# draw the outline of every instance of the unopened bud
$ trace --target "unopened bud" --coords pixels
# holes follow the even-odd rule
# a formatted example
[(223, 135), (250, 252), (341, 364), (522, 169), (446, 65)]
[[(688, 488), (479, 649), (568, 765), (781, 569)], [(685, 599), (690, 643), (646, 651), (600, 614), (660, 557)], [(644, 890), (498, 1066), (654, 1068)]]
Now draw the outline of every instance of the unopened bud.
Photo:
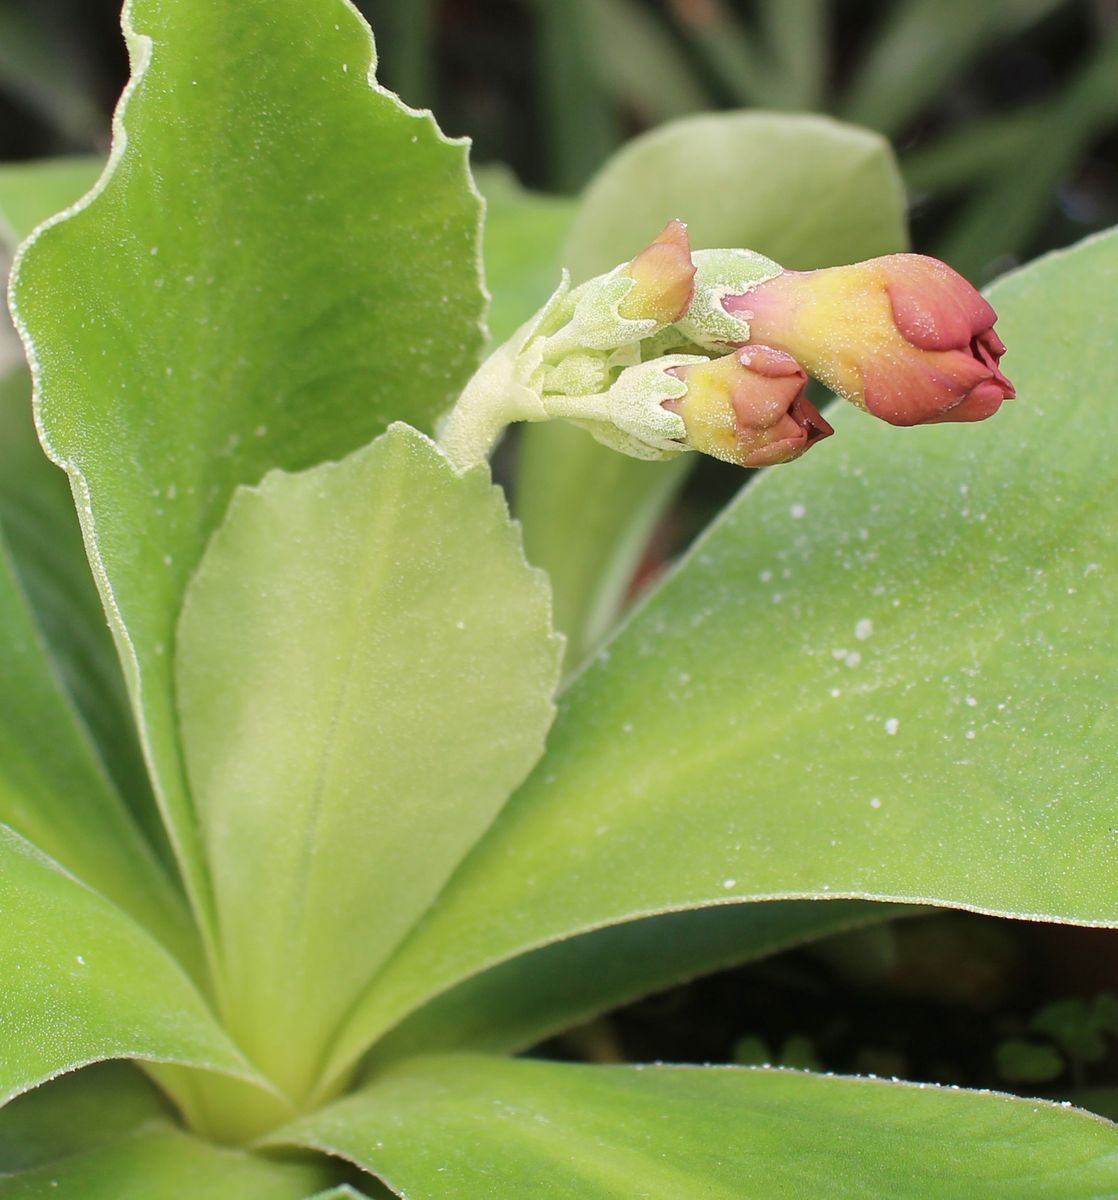
[(618, 308), (619, 315), (628, 319), (652, 319), (660, 326), (672, 324), (686, 312), (692, 297), (696, 270), (692, 260), (686, 224), (677, 219), (672, 219), (654, 241), (634, 258), (622, 272), (635, 282)]
[(751, 344), (721, 358), (673, 368), (669, 371), (686, 384), (686, 395), (666, 401), (664, 406), (681, 415), (686, 429), (685, 445), (736, 465), (758, 467), (791, 461), (834, 431), (805, 396), (807, 375), (792, 356), (763, 345)]

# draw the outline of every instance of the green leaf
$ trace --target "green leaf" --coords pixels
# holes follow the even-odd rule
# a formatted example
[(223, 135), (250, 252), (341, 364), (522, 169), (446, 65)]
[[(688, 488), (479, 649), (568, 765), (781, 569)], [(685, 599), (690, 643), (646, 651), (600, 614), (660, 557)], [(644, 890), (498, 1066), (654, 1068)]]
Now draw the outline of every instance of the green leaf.
[(331, 1030), (427, 906), (539, 756), (552, 717), (559, 642), (550, 631), (547, 580), (527, 566), (501, 494), (482, 467), (459, 476), (430, 441), (407, 426), (398, 425), (351, 458), (297, 475), (269, 474), (258, 489), (238, 492), (187, 593), (178, 638), (177, 679), (186, 760), (217, 898), (228, 1021), (240, 1044), (292, 1095), (308, 1088)]
[[(796, 269), (833, 265), (903, 249), (906, 245), (904, 189), (888, 143), (876, 135), (822, 117), (740, 112), (697, 116), (672, 123), (630, 143), (600, 172), (583, 197), (567, 246), (566, 263), (577, 280), (598, 274), (633, 256), (674, 216), (686, 220), (695, 247), (748, 246)], [(530, 560), (549, 571), (556, 597), (557, 626), (569, 636), (568, 663), (577, 665), (613, 623), (649, 535), (693, 463), (693, 455), (657, 465), (619, 457), (578, 430), (555, 424), (525, 428), (515, 509), (525, 525), (525, 545)]]
[(218, 1026), (180, 966), (151, 937), (113, 905), (88, 889), (8, 828), (0, 825), (0, 980), (0, 1028), (19, 1032), (0, 1045), (0, 1104), (58, 1074), (105, 1058), (124, 1057), (203, 1068), (251, 1080), (259, 1078)]
[(311, 1163), (271, 1160), (264, 1157), (214, 1145), (158, 1123), (113, 1144), (15, 1175), (0, 1177), (0, 1200), (182, 1200), (186, 1196), (217, 1200), (302, 1200), (329, 1177), (326, 1167)]
[(94, 185), (104, 165), (103, 157), (83, 156), (48, 159), (26, 163), (0, 165), (0, 244), (10, 250), (31, 233), (38, 224), (73, 204)]
[(486, 203), (484, 242), (485, 275), (492, 299), (488, 317), (491, 341), (496, 344), (503, 343), (545, 303), (555, 288), (559, 272), (559, 248), (568, 229), (574, 210), (574, 202), (566, 198), (531, 192), (521, 188), (510, 171), (500, 166), (476, 169), (475, 177)]
[(0, 819), (121, 907), (189, 961), (195, 941), (182, 898), (157, 861), (121, 801), (94, 750), (76, 712), (54, 673), (53, 665), (12, 566), (0, 531), (0, 748)]
[(585, 279), (633, 256), (674, 216), (687, 221), (693, 247), (746, 246), (776, 259), (790, 269), (808, 269), (892, 252), (907, 244), (903, 185), (888, 143), (876, 134), (820, 116), (737, 112), (697, 115), (671, 123), (629, 143), (594, 179), (581, 201), (567, 247), (566, 262), (576, 280)]
[(372, 49), (367, 28), (347, 0), (250, 0), (200, 9), (192, 0), (136, 0), (125, 9), (136, 75), (116, 131), (113, 167), (80, 209), (28, 241), (15, 269), (14, 298), (36, 376), (40, 420), (52, 456), (71, 473), (89, 546), (137, 705), (163, 811), (195, 904), (209, 918), (207, 883), (175, 735), (170, 665), (181, 592), (238, 483), (254, 483), (272, 466), (296, 469), (346, 454), (401, 415), (422, 426), (446, 406), (467, 376), (480, 343), (477, 255), (479, 204), (468, 177), (465, 145), (446, 142), (429, 116), (411, 113), (367, 81)]
[[(165, 836), (157, 817), (117, 654), (89, 566), (66, 475), (45, 457), (36, 437), (32, 418), (30, 377), (23, 367), (0, 380), (0, 528), (7, 543), (15, 575), (46, 648), (52, 668), (112, 780), (153, 844), (165, 849)], [(65, 716), (56, 724), (41, 722), (30, 743), (61, 735), (61, 728), (75, 724), (73, 716)], [(24, 698), (12, 689), (8, 702), (22, 706)], [(40, 843), (57, 857), (59, 851)]]
[(897, 907), (844, 901), (835, 903), (787, 902), (749, 905), (729, 905), (667, 914), (598, 930), (521, 955), (470, 978), (419, 1009), (377, 1044), (369, 1060), (372, 1068), (416, 1054), (464, 1050), (513, 1053), (613, 1008), (687, 979), (787, 949), (800, 943), (901, 915)]
[(876, 1196), (899, 1200), (981, 1195), (984, 1200), (1099, 1200), (1118, 1191), (1118, 1129), (1086, 1113), (1037, 1100), (875, 1080), (827, 1077), (773, 1069), (670, 1067), (605, 1067), (464, 1056), (426, 1060), (395, 1070), (365, 1090), (278, 1133), (275, 1143), (301, 1145), (340, 1155), (376, 1174), (411, 1200), (578, 1197), (582, 1200), (732, 1200), (749, 1195), (779, 1200), (825, 1195), (830, 1200)]
[(1109, 297), (1118, 268), (1117, 233), (1091, 240), (1011, 276), (992, 293), (1020, 398), (987, 423), (896, 430), (850, 407), (832, 412), (838, 434), (819, 454), (747, 488), (669, 580), (566, 693), (545, 757), (386, 972), (360, 1021), (367, 1032), (374, 1013), (385, 1024), (456, 979), (543, 942), (636, 916), (738, 899), (840, 897), (927, 902), (1012, 916), (1118, 925), (1118, 884), (1113, 867), (1113, 780), (1118, 712), (1110, 701), (1118, 684), (1111, 587), (1118, 570), (1118, 516), (1109, 498), (1118, 481), (1111, 446), (1118, 437), (1118, 363), (1111, 352)]
[(86, 1151), (128, 1135), (144, 1123), (168, 1116), (167, 1101), (134, 1063), (109, 1062), (85, 1068), (21, 1095), (0, 1110), (0, 1177)]

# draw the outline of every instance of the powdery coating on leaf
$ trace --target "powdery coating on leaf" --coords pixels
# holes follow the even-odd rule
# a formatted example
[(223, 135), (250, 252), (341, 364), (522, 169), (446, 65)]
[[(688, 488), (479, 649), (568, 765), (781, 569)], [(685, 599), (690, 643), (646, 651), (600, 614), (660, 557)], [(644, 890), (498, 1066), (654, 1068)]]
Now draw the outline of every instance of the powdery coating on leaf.
[[(504, 499), (484, 468), (458, 474), (428, 438), (396, 423), (380, 438), (343, 460), (296, 474), (273, 470), (257, 487), (239, 489), (188, 590), (177, 636), (176, 677), (186, 759), (211, 871), (222, 938), (222, 993), (228, 1025), (251, 1057), (293, 1096), (307, 1092), (335, 1027), (537, 759), (554, 712), (560, 642), (550, 631), (550, 593), (544, 573), (528, 566)], [(252, 850), (267, 841), (266, 861)]]
[[(183, 588), (235, 484), (256, 481), (270, 466), (340, 456), (402, 414), (430, 420), (465, 372), (471, 341), (480, 345), (482, 327), (476, 270), (480, 252), (480, 199), (467, 172), (465, 143), (444, 138), (429, 115), (409, 110), (372, 80), (372, 37), (349, 0), (334, 0), (337, 21), (314, 26), (314, 47), (299, 35), (307, 14), (294, 2), (263, 6), (255, 23), (241, 4), (227, 14), (220, 51), (242, 68), (263, 45), (269, 71), (229, 70), (217, 87), (219, 12), (198, 13), (184, 0), (131, 0), (122, 17), (134, 71), (114, 117), (111, 159), (94, 189), (77, 204), (40, 226), (22, 248), (12, 278), (13, 305), (35, 378), (37, 424), (48, 454), (70, 473), (91, 564), (118, 642), (161, 812), (205, 933), (213, 933), (208, 886), (175, 745), (167, 652)], [(367, 253), (396, 228), (402, 236), (422, 228), (423, 203), (400, 205), (403, 176), (388, 170), (396, 189), (357, 188), (356, 170), (377, 171), (376, 148), (416, 165), (431, 198), (427, 234), (447, 253), (417, 275), (390, 275), (383, 250)], [(43, 311), (44, 277), (59, 289), (65, 272), (52, 249), (73, 246), (109, 255), (104, 282), (88, 266), (56, 313)], [(357, 337), (365, 310), (378, 305), (398, 324), (375, 357), (368, 333)], [(415, 326), (421, 311), (453, 326), (452, 353), (428, 359), (429, 329)], [(283, 84), (338, 46), (350, 56), (304, 89)], [(115, 321), (144, 335), (115, 362), (98, 340)], [(197, 114), (235, 110), (225, 138), (206, 140)], [(326, 260), (309, 286), (289, 252), (298, 243), (308, 265), (340, 256), (339, 272)], [(340, 251), (339, 236), (357, 219), (357, 205), (376, 206), (380, 221), (365, 220)], [(292, 148), (284, 107), (315, 131)], [(266, 222), (258, 221), (278, 180), (295, 196), (289, 208), (277, 198)], [(300, 58), (269, 53), (290, 25)], [(249, 250), (253, 240), (298, 219), (301, 240), (284, 227), (269, 244)], [(356, 276), (380, 269), (382, 292), (354, 286)], [(307, 194), (306, 155), (327, 181)], [(212, 203), (253, 220), (212, 221)], [(256, 321), (262, 296), (284, 322)], [(130, 206), (120, 232), (107, 233), (124, 197)], [(325, 121), (313, 122), (319, 107), (335, 120), (327, 137)], [(355, 129), (368, 137), (363, 156), (356, 154)], [(176, 40), (152, 40), (159, 26), (169, 27)], [(159, 301), (134, 318), (149, 291)], [(176, 225), (169, 214), (177, 206), (190, 217)], [(269, 84), (278, 88), (272, 104), (260, 96)], [(196, 65), (203, 88), (183, 73)], [(242, 334), (237, 354), (222, 345)], [(230, 164), (238, 168), (234, 188), (225, 176)], [(368, 372), (358, 398), (357, 371)], [(387, 291), (408, 303), (387, 305)], [(389, 382), (376, 388), (378, 368)]]

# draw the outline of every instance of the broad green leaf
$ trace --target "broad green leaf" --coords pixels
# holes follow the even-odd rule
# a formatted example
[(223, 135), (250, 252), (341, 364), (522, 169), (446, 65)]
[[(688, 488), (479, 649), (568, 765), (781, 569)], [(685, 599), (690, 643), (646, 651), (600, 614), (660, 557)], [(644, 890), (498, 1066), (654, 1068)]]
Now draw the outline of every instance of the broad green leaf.
[(1010, 276), (992, 293), (1019, 399), (986, 423), (897, 430), (851, 408), (833, 412), (837, 434), (821, 452), (746, 489), (668, 581), (566, 693), (545, 757), (382, 978), (359, 1022), (364, 1036), (457, 978), (544, 942), (635, 916), (738, 899), (841, 897), (934, 903), (1006, 915), (1104, 925), (1118, 924), (1118, 885), (1112, 852), (1118, 711), (1111, 702), (1118, 679), (1111, 584), (1118, 570), (1118, 516), (1109, 500), (1116, 483), (1118, 365), (1112, 353), (1109, 298), (1118, 275), (1118, 235), (1110, 233)]
[(331, 1029), (428, 905), (542, 751), (558, 669), (558, 641), (550, 631), (547, 580), (527, 565), (503, 498), (483, 467), (459, 476), (429, 440), (404, 424), (346, 460), (297, 475), (271, 473), (257, 489), (238, 492), (187, 593), (178, 635), (177, 680), (187, 767), (212, 874), (220, 924), (227, 1018), (240, 1043), (286, 1090), (296, 1095), (309, 1087)]
[[(31, 383), (27, 370), (21, 367), (0, 381), (0, 528), (8, 545), (15, 574), (47, 648), (53, 668), (112, 779), (153, 843), (165, 849), (165, 835), (153, 809), (151, 792), (116, 651), (90, 569), (66, 475), (46, 458), (34, 432), (31, 404)], [(44, 722), (36, 737), (40, 741), (50, 727)], [(12, 692), (8, 702), (22, 704), (22, 697)]]
[(526, 953), (469, 979), (418, 1010), (376, 1045), (370, 1059), (371, 1068), (415, 1054), (465, 1050), (514, 1052), (610, 1009), (687, 979), (787, 949), (800, 943), (901, 915), (899, 906), (840, 901), (832, 903), (797, 902), (727, 905), (663, 915), (598, 930)]
[(329, 1169), (314, 1162), (280, 1161), (219, 1146), (198, 1139), (158, 1122), (112, 1144), (14, 1175), (0, 1176), (0, 1200), (183, 1200), (187, 1197), (209, 1200), (302, 1200), (329, 1178)]
[(0, 528), (0, 819), (125, 910), (188, 960), (195, 942), (183, 901), (128, 813), (107, 774), (76, 711), (62, 686), (11, 562)]
[(479, 168), (474, 174), (486, 203), (484, 238), (484, 254), (486, 281), (492, 297), (488, 318), (491, 341), (495, 344), (503, 343), (544, 304), (555, 288), (559, 271), (559, 249), (574, 212), (574, 202), (566, 198), (535, 193), (521, 188), (512, 174), (504, 167)]
[(0, 1177), (52, 1162), (123, 1138), (145, 1123), (169, 1116), (169, 1103), (134, 1063), (107, 1062), (82, 1069), (20, 1096), (0, 1110)]
[(58, 1074), (104, 1059), (126, 1057), (202, 1068), (253, 1080), (256, 1074), (221, 1030), (182, 969), (152, 938), (114, 906), (81, 884), (8, 828), (0, 825), (0, 1006), (0, 1028), (10, 1032), (0, 1047), (0, 1104)]
[[(564, 255), (576, 281), (600, 273), (633, 256), (674, 216), (687, 221), (694, 247), (744, 246), (757, 250), (796, 270), (833, 265), (903, 249), (906, 244), (904, 189), (888, 144), (876, 135), (825, 118), (750, 112), (687, 117), (634, 140), (602, 170), (583, 196)], [(568, 664), (577, 666), (614, 621), (651, 530), (693, 464), (693, 455), (658, 465), (621, 458), (580, 431), (556, 424), (526, 428), (517, 485), (517, 512), (524, 524), (527, 556), (550, 573), (556, 597), (557, 626), (569, 636)]]
[(699, 115), (678, 120), (630, 142), (595, 178), (582, 198), (567, 245), (566, 262), (577, 282), (632, 257), (674, 216), (687, 222), (693, 247), (748, 246), (794, 269), (808, 269), (893, 252), (907, 243), (903, 185), (888, 143), (876, 134), (820, 116), (749, 112)]
[(26, 163), (0, 165), (0, 245), (10, 250), (30, 234), (39, 223), (69, 207), (94, 185), (104, 165), (104, 159), (94, 156), (47, 159)]
[(423, 1060), (391, 1072), (363, 1091), (280, 1132), (274, 1139), (339, 1155), (372, 1171), (409, 1200), (493, 1200), (518, 1197), (599, 1200), (719, 1200), (883, 1197), (904, 1200), (981, 1196), (985, 1200), (1103, 1200), (1118, 1193), (1118, 1128), (1087, 1113), (1038, 1100), (876, 1080), (832, 1077), (765, 1068), (609, 1067), (463, 1056)]
[(368, 80), (372, 48), (367, 28), (347, 0), (252, 0), (200, 7), (192, 0), (134, 0), (125, 11), (135, 77), (118, 120), (111, 168), (79, 209), (33, 236), (15, 267), (14, 299), (36, 377), (40, 421), (52, 456), (70, 472), (96, 574), (116, 632), (163, 809), (190, 891), (203, 916), (209, 916), (208, 887), (175, 735), (171, 678), (174, 626), (183, 590), (236, 485), (256, 482), (272, 466), (297, 469), (348, 453), (399, 417), (428, 424), (462, 386), (480, 342), (481, 294), (476, 280), (479, 203), (468, 177), (465, 145), (446, 142), (429, 116), (410, 112)]

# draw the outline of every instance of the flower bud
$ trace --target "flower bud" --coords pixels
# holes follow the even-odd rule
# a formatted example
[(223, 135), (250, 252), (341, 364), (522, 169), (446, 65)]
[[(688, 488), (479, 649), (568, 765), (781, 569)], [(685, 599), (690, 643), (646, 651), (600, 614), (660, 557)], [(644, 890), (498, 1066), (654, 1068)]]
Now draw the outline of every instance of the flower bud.
[(788, 353), (760, 344), (751, 344), (721, 358), (673, 368), (668, 371), (687, 385), (685, 396), (664, 401), (662, 405), (682, 417), (686, 431), (686, 446), (741, 466), (757, 467), (786, 462), (799, 457), (815, 442), (834, 432), (804, 395), (808, 375)]
[(650, 319), (662, 326), (672, 324), (687, 310), (693, 294), (695, 272), (686, 225), (674, 218), (650, 245), (638, 254), (622, 272), (635, 282), (618, 307), (619, 315), (629, 320)]
[(993, 331), (996, 312), (965, 279), (939, 260), (915, 254), (896, 254), (848, 266), (805, 272), (784, 271), (766, 282), (722, 296), (722, 308), (740, 322), (744, 336), (787, 351), (834, 391), (893, 425), (980, 420), (992, 415), (1005, 399), (1015, 396), (1013, 386), (997, 366), (1005, 347)]

